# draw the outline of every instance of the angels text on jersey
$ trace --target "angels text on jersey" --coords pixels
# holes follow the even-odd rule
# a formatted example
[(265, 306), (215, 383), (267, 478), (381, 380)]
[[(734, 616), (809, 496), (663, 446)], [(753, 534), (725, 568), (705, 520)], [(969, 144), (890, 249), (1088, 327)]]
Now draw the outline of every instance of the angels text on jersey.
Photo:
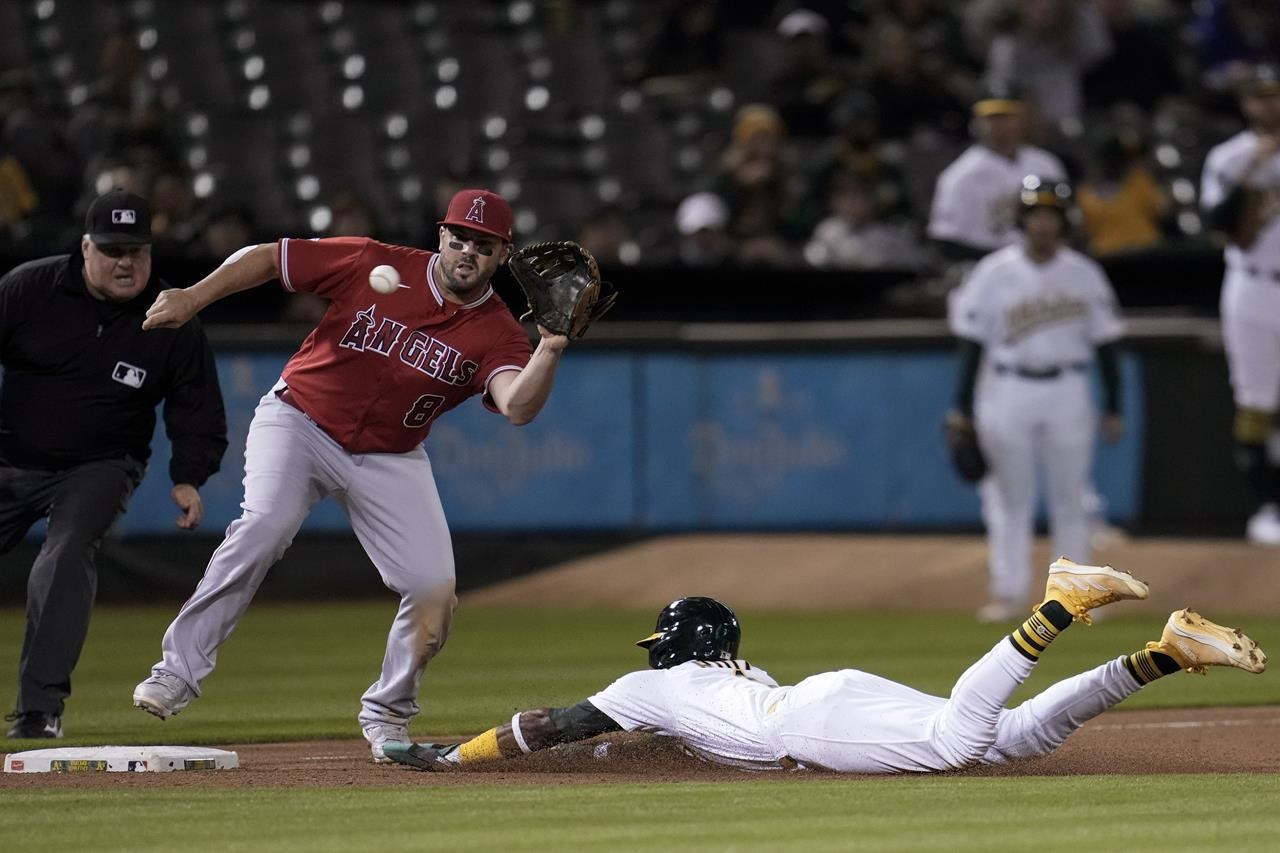
[(407, 325), (388, 317), (378, 320), (375, 304), (356, 312), (355, 317), (340, 343), (341, 348), (388, 357), (398, 350), (398, 360), (427, 376), (458, 386), (464, 386), (470, 383), (479, 367), (478, 363), (463, 358), (460, 351), (418, 329), (405, 336)]

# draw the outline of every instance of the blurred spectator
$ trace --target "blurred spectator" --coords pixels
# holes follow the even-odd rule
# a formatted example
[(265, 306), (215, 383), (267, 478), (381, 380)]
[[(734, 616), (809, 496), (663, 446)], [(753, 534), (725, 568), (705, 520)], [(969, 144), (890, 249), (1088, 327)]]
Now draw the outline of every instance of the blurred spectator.
[(1084, 89), (1089, 106), (1106, 108), (1122, 103), (1137, 105), (1148, 115), (1153, 112), (1159, 99), (1179, 92), (1182, 86), (1171, 44), (1174, 37), (1165, 27), (1150, 20), (1139, 20), (1134, 13), (1133, 0), (1094, 0), (1098, 11), (1107, 27), (1112, 47), (1112, 53), (1091, 68), (1084, 77)]
[(1193, 27), (1201, 71), (1209, 87), (1222, 90), (1234, 89), (1248, 72), (1249, 66), (1256, 60), (1273, 59), (1280, 43), (1280, 18), (1274, 0), (1203, 0), (1192, 5)]
[(0, 245), (17, 242), (27, 236), (26, 218), (36, 208), (37, 198), (23, 169), (16, 159), (8, 155), (0, 143)]
[(197, 219), (195, 195), (189, 179), (183, 174), (167, 170), (158, 175), (153, 183), (150, 195), (152, 215), (153, 248), (156, 253), (187, 254), (193, 249), (200, 229)]
[(793, 262), (793, 252), (788, 242), (777, 227), (777, 211), (767, 199), (757, 196), (736, 212), (733, 222), (732, 233), (734, 244), (733, 260), (740, 266), (782, 266)]
[(22, 221), (21, 237), (37, 241), (56, 241), (66, 233), (65, 223), (71, 213), (78, 188), (74, 159), (67, 147), (60, 123), (37, 105), (34, 80), (29, 71), (19, 68), (0, 74), (0, 156), (11, 161), (7, 169), (8, 182), (19, 193), (4, 206)]
[(720, 68), (723, 52), (723, 38), (727, 21), (725, 7), (716, 0), (693, 0), (673, 4), (665, 12), (666, 17), (648, 51), (648, 66), (645, 77), (679, 78), (712, 73)]
[(579, 226), (577, 242), (591, 252), (602, 267), (611, 264), (634, 264), (639, 260), (640, 250), (633, 238), (629, 222), (619, 207), (610, 205), (598, 209)]
[(127, 139), (135, 129), (148, 128), (161, 131), (163, 124), (154, 86), (142, 70), (141, 56), (133, 40), (126, 32), (108, 34), (103, 40), (99, 58), (99, 75), (89, 86), (86, 99), (73, 113), (69, 123), (68, 134), (71, 144), (82, 162), (89, 163), (96, 154), (105, 151), (118, 151), (127, 146)]
[(782, 145), (786, 129), (777, 111), (764, 104), (748, 104), (739, 109), (731, 134), (730, 143), (721, 156), (714, 189), (730, 207), (730, 230), (738, 237), (744, 229), (744, 212), (752, 210), (750, 228), (757, 233), (764, 230), (781, 232), (784, 228), (783, 220), (788, 214), (787, 177), (782, 155)]
[(930, 128), (957, 136), (963, 133), (965, 125), (964, 109), (948, 92), (943, 81), (925, 70), (921, 64), (911, 32), (902, 24), (886, 19), (874, 29), (872, 43), (874, 66), (866, 87), (880, 108), (880, 131), (886, 139), (906, 139), (918, 128)]
[(730, 258), (732, 246), (727, 230), (729, 222), (729, 210), (723, 199), (712, 192), (699, 192), (688, 196), (681, 201), (676, 213), (676, 224), (679, 237), (678, 261), (684, 265), (702, 267), (722, 265)]
[(377, 216), (370, 202), (356, 191), (343, 190), (335, 193), (329, 204), (332, 217), (330, 225), (326, 230), (326, 236), (360, 236), (379, 238), (381, 231)]
[[(848, 94), (835, 109), (833, 117), (838, 132), (816, 157), (808, 197), (821, 203), (826, 199), (828, 186), (841, 174), (850, 174), (857, 177), (874, 196), (877, 208), (887, 217), (908, 216), (912, 213), (904, 176), (898, 164), (898, 149), (882, 139), (880, 130), (882, 111), (875, 101), (865, 92), (858, 90)], [(821, 209), (810, 221), (815, 223), (826, 216), (827, 210)]]
[(240, 249), (253, 243), (256, 229), (252, 215), (246, 207), (226, 206), (214, 210), (207, 219), (200, 235), (199, 251), (203, 255), (220, 261)]
[(782, 69), (770, 84), (770, 101), (778, 110), (789, 132), (799, 137), (822, 137), (831, 131), (830, 112), (848, 85), (848, 76), (839, 69), (828, 53), (828, 23), (824, 17), (808, 9), (796, 9), (783, 17), (777, 27), (777, 34), (783, 41)]
[(1018, 240), (1015, 215), (1017, 198), (1024, 177), (1035, 174), (1047, 181), (1063, 181), (1067, 177), (1065, 168), (1057, 157), (1045, 150), (1024, 144), (1024, 103), (1017, 89), (1004, 81), (992, 80), (971, 109), (980, 140), (965, 151), (940, 174), (935, 189), (927, 231), (944, 257), (953, 260), (975, 260), (988, 253)]
[(967, 54), (958, 20), (955, 15), (955, 6), (945, 0), (881, 0), (883, 20), (894, 22), (908, 31), (919, 62), (924, 73), (936, 79), (946, 79), (958, 74), (967, 75), (980, 70), (979, 63)]
[(920, 266), (922, 252), (910, 229), (883, 220), (873, 190), (854, 175), (842, 174), (832, 185), (829, 202), (830, 215), (817, 226), (804, 251), (805, 259), (815, 267), (833, 269), (914, 269)]
[(1077, 201), (1088, 236), (1088, 250), (1095, 256), (1145, 248), (1157, 244), (1162, 237), (1161, 222), (1170, 212), (1171, 200), (1161, 188), (1144, 162), (1144, 152), (1140, 141), (1135, 135), (1108, 135), (1089, 160), (1090, 166), (1077, 192)]
[(988, 54), (987, 74), (991, 77), (1018, 81), (1048, 124), (1071, 135), (1080, 125), (1083, 113), (1083, 76), (1085, 71), (1111, 53), (1111, 43), (1103, 20), (1090, 0), (1023, 0), (1017, 4), (1017, 26), (1013, 31), (999, 34), (992, 40)]

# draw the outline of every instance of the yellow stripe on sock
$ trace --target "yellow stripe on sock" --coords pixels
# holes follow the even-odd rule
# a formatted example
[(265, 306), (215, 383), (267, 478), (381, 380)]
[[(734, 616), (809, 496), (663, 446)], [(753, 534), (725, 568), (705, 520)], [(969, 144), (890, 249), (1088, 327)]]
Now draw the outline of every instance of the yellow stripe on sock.
[(1143, 684), (1147, 684), (1162, 677), (1163, 674), (1155, 663), (1149, 650), (1144, 649), (1132, 654), (1130, 658), (1139, 679)]
[(1011, 637), (1017, 646), (1033, 659), (1037, 659), (1047, 646), (1060, 632), (1037, 611), (1012, 633)]
[(500, 759), (502, 756), (498, 742), (496, 728), (494, 728), (459, 746), (459, 757), (460, 763)]
[(1021, 628), (1011, 633), (1011, 638), (1017, 647), (1027, 656), (1033, 659), (1038, 659), (1043, 647), (1038, 646), (1028, 639), (1026, 632)]
[(1023, 628), (1037, 640), (1042, 646), (1047, 646), (1061, 632), (1037, 611), (1024, 623)]

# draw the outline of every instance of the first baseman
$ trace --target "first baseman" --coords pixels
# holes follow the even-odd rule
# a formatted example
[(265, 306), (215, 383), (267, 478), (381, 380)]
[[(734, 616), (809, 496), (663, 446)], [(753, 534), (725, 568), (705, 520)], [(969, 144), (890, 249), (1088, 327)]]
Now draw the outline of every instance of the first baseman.
[(948, 698), (929, 695), (869, 673), (848, 669), (811, 676), (792, 686), (780, 686), (767, 673), (737, 658), (741, 628), (728, 607), (708, 597), (677, 599), (660, 613), (654, 633), (637, 644), (648, 648), (650, 669), (632, 672), (572, 707), (528, 710), (460, 746), (389, 744), (385, 753), (395, 761), (429, 771), (510, 757), (612, 731), (640, 731), (677, 738), (687, 752), (710, 762), (754, 770), (811, 769), (880, 774), (953, 770), (1047, 755), (1087, 721), (1159, 678), (1182, 669), (1203, 672), (1207, 666), (1233, 666), (1256, 674), (1265, 670), (1266, 657), (1251, 639), (1184, 609), (1171, 615), (1159, 641), (1057, 684), (1013, 709), (1003, 707), (1015, 689), (1027, 679), (1045, 648), (1075, 620), (1090, 621), (1089, 611), (1113, 602), (1147, 597), (1147, 585), (1113, 568), (1079, 565), (1061, 558), (1050, 567), (1046, 598), (1017, 630), (1005, 637), (960, 677)]
[[(512, 253), (512, 212), (507, 200), (488, 190), (466, 189), (455, 194), (438, 228), (438, 252), (391, 245), (364, 238), (288, 239), (244, 249), (192, 288), (164, 292), (147, 314), (144, 329), (179, 327), (215, 300), (278, 278), (287, 291), (316, 293), (330, 301), (327, 311), (258, 406), (246, 440), (243, 515), (232, 523), (196, 589), (163, 636), (163, 657), (133, 693), (134, 705), (162, 718), (178, 713), (196, 696), (215, 665), (218, 648), (229, 637), (270, 567), (281, 557), (316, 502), (329, 495), (345, 510), (354, 532), (388, 587), (402, 597), (390, 630), (380, 677), (364, 692), (359, 720), (375, 761), (383, 761), (383, 744), (408, 741), (408, 723), (419, 710), (417, 695), (423, 670), (447, 640), (455, 605), (455, 569), (449, 531), (423, 442), (436, 418), (474, 395), (516, 425), (531, 422), (547, 401), (566, 338), (544, 330), (535, 352), (526, 333), (490, 285), (490, 278)], [(370, 272), (384, 264), (398, 271), (399, 284), (385, 293), (370, 288)]]
[(1280, 405), (1280, 67), (1258, 65), (1241, 91), (1241, 106), (1250, 126), (1212, 149), (1207, 156), (1202, 177), (1201, 204), (1208, 212), (1212, 228), (1226, 237), (1225, 260), (1226, 270), (1220, 297), (1222, 328), (1236, 411), (1233, 432), (1236, 460), (1248, 479), (1260, 507), (1246, 526), (1249, 539), (1262, 544), (1280, 545), (1280, 469), (1267, 446), (1276, 428), (1275, 417)]

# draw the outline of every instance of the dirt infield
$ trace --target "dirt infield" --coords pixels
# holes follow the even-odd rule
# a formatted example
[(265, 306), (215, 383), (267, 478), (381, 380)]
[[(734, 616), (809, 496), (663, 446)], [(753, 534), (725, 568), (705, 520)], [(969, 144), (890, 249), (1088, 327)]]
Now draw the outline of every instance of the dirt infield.
[[(464, 604), (600, 604), (619, 606), (691, 594), (722, 596), (738, 607), (965, 609), (981, 605), (985, 586), (985, 547), (977, 537), (810, 536), (696, 536), (647, 541), (466, 594)], [(681, 754), (668, 739), (613, 735), (602, 757), (596, 741), (496, 764), (474, 773), (425, 773), (402, 767), (373, 765), (363, 740), (231, 746), (241, 757), (239, 770), (150, 774), (0, 774), (0, 790), (27, 788), (171, 787), (180, 786), (250, 788), (440, 786), (486, 784), (528, 785), (684, 781), (771, 781), (833, 777), (829, 774), (750, 773), (704, 764)], [(1108, 712), (1087, 725), (1051, 758), (964, 771), (977, 776), (1280, 772), (1280, 706)], [(1129, 570), (1152, 583), (1151, 602), (1161, 609), (1192, 605), (1210, 612), (1274, 614), (1280, 607), (1280, 552), (1231, 541), (1149, 539), (1122, 543), (1097, 554), (1097, 559)], [(1037, 563), (1051, 559), (1043, 542), (1037, 548)], [(691, 576), (697, 576), (697, 590), (688, 587)]]
[[(490, 784), (531, 785), (695, 781), (771, 781), (835, 777), (826, 773), (749, 773), (707, 764), (681, 755), (669, 739), (641, 736), (612, 736), (603, 757), (596, 757), (601, 740), (489, 765), (476, 772), (430, 773), (403, 767), (372, 764), (363, 740), (327, 741), (233, 746), (242, 764), (238, 770), (164, 773), (87, 773), (5, 774), (0, 777), (0, 791), (23, 788), (180, 787), (269, 788), (435, 786)], [(1154, 773), (1280, 773), (1280, 706), (1110, 713), (1088, 724), (1051, 757), (1002, 766), (977, 768), (964, 773), (977, 776), (1083, 775), (1130, 775)]]

